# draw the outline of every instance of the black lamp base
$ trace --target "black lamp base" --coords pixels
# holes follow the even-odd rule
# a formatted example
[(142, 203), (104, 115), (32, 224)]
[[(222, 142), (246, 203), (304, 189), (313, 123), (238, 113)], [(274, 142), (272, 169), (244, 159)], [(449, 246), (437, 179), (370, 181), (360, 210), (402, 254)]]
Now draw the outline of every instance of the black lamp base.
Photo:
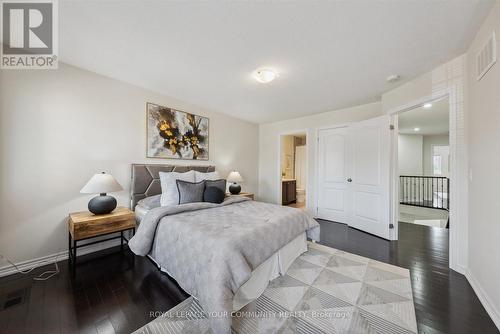
[(241, 191), (241, 186), (235, 183), (232, 183), (229, 187), (229, 191), (231, 194), (236, 195), (240, 193)]
[(109, 196), (105, 194), (100, 194), (100, 196), (97, 196), (91, 199), (88, 204), (88, 210), (96, 215), (99, 215), (111, 213), (116, 207), (117, 206), (117, 202), (115, 198), (111, 196)]

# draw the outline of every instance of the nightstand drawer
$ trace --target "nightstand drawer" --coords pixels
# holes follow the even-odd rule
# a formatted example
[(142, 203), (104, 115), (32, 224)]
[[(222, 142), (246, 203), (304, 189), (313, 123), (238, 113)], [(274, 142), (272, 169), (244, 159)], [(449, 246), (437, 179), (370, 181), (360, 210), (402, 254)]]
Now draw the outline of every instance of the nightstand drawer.
[(68, 222), (68, 228), (74, 240), (78, 240), (125, 230), (130, 229), (135, 227), (135, 214), (131, 211), (125, 208), (119, 207), (110, 214), (102, 215), (94, 215), (89, 212), (79, 212), (70, 214)]
[(79, 240), (92, 237), (110, 233), (117, 232), (129, 229), (135, 227), (135, 219), (129, 219), (125, 220), (107, 222), (103, 224), (92, 222), (74, 224), (72, 230), (70, 227), (70, 232), (75, 240)]

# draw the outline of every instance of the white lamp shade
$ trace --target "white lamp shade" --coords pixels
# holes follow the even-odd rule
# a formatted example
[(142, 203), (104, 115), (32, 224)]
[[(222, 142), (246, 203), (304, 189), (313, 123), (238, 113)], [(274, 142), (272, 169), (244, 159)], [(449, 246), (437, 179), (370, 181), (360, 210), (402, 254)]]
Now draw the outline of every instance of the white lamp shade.
[(103, 173), (95, 174), (85, 185), (81, 190), (80, 193), (92, 194), (97, 193), (106, 193), (119, 191), (123, 190), (122, 186), (120, 185), (112, 175)]
[(242, 177), (238, 171), (234, 171), (230, 172), (227, 178), (227, 181), (232, 183), (236, 183), (243, 182), (243, 178)]

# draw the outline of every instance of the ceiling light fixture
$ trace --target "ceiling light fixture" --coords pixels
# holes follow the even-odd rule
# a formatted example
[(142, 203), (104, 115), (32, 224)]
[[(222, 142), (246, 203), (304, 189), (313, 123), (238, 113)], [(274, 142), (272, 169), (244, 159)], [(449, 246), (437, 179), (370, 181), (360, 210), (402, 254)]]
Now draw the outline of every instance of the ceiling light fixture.
[(278, 77), (278, 73), (276, 71), (269, 69), (259, 69), (255, 71), (254, 70), (253, 76), (258, 82), (263, 83), (268, 83), (272, 81)]
[(388, 76), (386, 79), (387, 82), (391, 83), (396, 82), (400, 80), (400, 76), (396, 74), (395, 74)]
[(423, 106), (423, 108), (428, 109), (432, 107), (432, 103), (425, 103)]
[(420, 130), (420, 128), (419, 127), (415, 127), (413, 130), (416, 132), (419, 132)]

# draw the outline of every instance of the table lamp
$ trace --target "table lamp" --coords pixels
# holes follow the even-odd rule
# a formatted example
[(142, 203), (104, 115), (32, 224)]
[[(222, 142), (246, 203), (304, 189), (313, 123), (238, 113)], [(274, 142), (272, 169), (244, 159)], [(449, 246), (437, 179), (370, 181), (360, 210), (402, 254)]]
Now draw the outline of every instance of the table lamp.
[(94, 175), (81, 190), (80, 193), (89, 194), (101, 194), (91, 199), (88, 204), (88, 210), (96, 215), (107, 214), (112, 212), (117, 207), (117, 200), (113, 197), (108, 195), (106, 193), (120, 191), (124, 189), (122, 187), (111, 174), (102, 173)]
[(231, 194), (236, 195), (240, 193), (241, 191), (241, 187), (238, 183), (243, 181), (243, 179), (238, 171), (231, 171), (226, 180), (232, 184), (229, 186), (229, 190)]

